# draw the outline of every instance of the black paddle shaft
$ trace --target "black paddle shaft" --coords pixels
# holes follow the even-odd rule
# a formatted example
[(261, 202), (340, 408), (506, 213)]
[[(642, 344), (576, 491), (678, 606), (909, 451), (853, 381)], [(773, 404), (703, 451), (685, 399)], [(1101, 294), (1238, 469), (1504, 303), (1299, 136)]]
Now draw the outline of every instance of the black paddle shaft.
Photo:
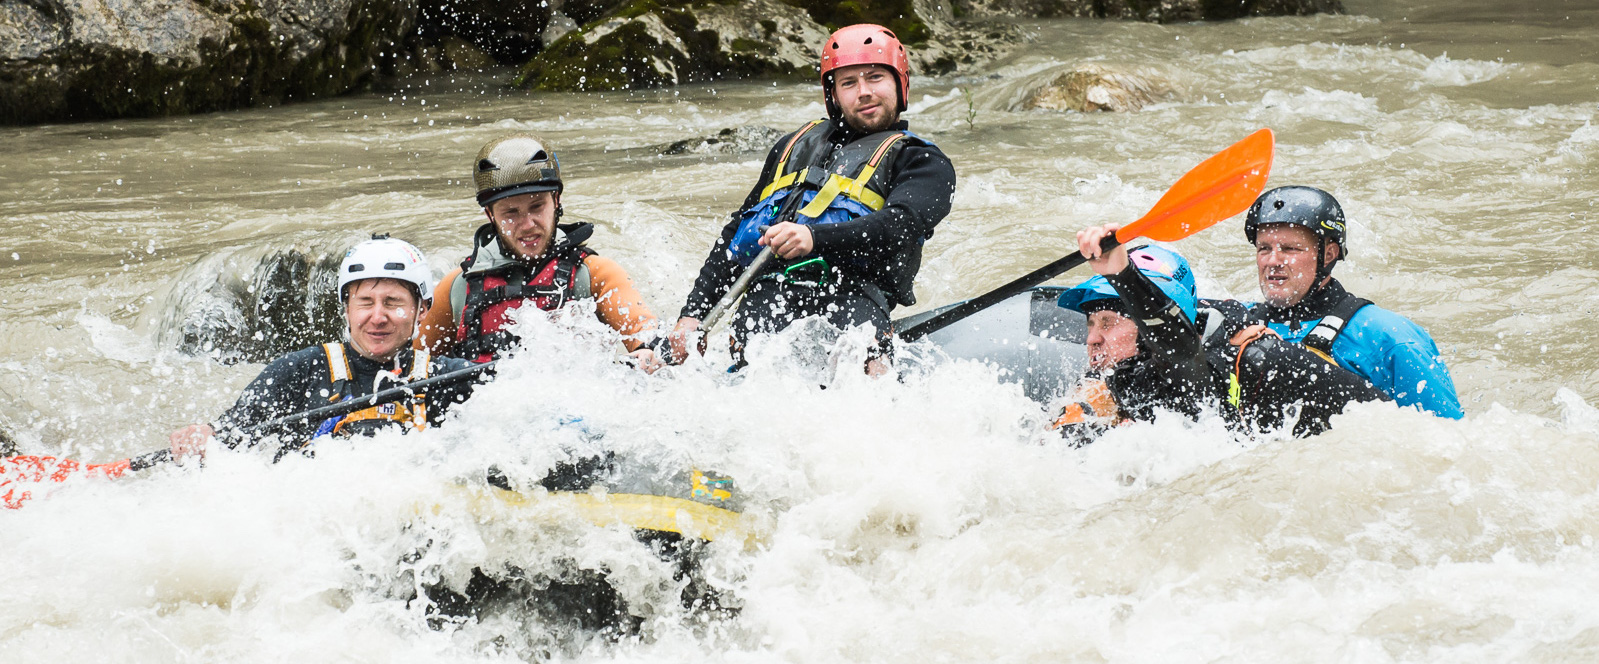
[[(900, 331), (898, 335), (903, 341), (912, 341), (942, 329), (969, 316), (1086, 263), (1087, 259), (1078, 251), (1063, 257), (984, 294), (960, 303), (943, 312)], [(1113, 234), (1101, 241), (1101, 251), (1108, 252), (1122, 244)]]
[(452, 372), (446, 373), (379, 391), (367, 396), (349, 399), (271, 420), (243, 429), (243, 433), (249, 434), (267, 431), (290, 423), (314, 421), (343, 416), (376, 405), (398, 401), (411, 397), (418, 391), (437, 385), (453, 384), (474, 378), (494, 367), (496, 360)]
[[(343, 416), (379, 404), (394, 402), (413, 396), (415, 392), (437, 385), (451, 384), (474, 378), (492, 369), (496, 362), (491, 361), (470, 367), (383, 390), (364, 397), (350, 399), (267, 421), (243, 429), (242, 433), (251, 434), (269, 430), (286, 424), (314, 421)], [(136, 471), (174, 460), (169, 449), (161, 449), (130, 458), (130, 469)]]

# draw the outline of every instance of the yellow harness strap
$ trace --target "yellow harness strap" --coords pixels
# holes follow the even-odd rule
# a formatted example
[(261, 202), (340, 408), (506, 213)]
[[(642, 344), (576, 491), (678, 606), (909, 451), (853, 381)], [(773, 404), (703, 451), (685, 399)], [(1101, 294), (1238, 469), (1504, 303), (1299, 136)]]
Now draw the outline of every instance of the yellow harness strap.
[(804, 207), (800, 209), (799, 214), (814, 219), (819, 217), (833, 202), (838, 195), (843, 194), (848, 198), (858, 201), (874, 211), (880, 210), (886, 203), (882, 196), (866, 188), (866, 183), (870, 180), (884, 155), (893, 144), (906, 136), (902, 133), (897, 133), (881, 143), (867, 164), (856, 178), (851, 178), (836, 174), (831, 174), (818, 194)]
[[(793, 148), (799, 140), (803, 136), (815, 127), (826, 122), (823, 120), (814, 120), (795, 133), (786, 146), (774, 171), (780, 174), (784, 173)], [(808, 168), (794, 173), (788, 173), (777, 178), (762, 190), (760, 199), (764, 200), (777, 191), (790, 186), (798, 181), (803, 181)]]
[[(358, 421), (378, 419), (407, 423), (417, 430), (422, 430), (427, 428), (425, 393), (418, 393), (403, 406), (399, 403), (380, 404), (351, 413), (340, 420), (334, 429), (333, 434), (342, 434), (345, 426)], [(333, 384), (351, 380), (352, 374), (341, 343), (329, 343), (322, 345), (327, 356)], [(414, 350), (412, 369), (407, 378), (408, 383), (428, 378), (430, 370), (430, 354), (426, 349)], [(330, 401), (339, 401), (340, 395), (337, 391), (330, 396)]]

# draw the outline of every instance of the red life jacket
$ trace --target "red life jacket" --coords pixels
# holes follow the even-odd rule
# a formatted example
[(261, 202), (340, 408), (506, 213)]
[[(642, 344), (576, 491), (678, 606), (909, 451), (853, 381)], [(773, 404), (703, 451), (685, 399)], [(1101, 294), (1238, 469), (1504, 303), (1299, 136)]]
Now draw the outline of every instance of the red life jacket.
[[(593, 233), (590, 224), (562, 225), (568, 239), (554, 247), (536, 262), (506, 259), (499, 250), (497, 235), (491, 225), (486, 224), (476, 233), (475, 252), (462, 263), (462, 272), (457, 278), (465, 284), (464, 298), (458, 302), (452, 297), (458, 328), (452, 355), (480, 363), (492, 361), (504, 350), (515, 346), (521, 340), (510, 332), (511, 312), (529, 303), (544, 311), (556, 310), (589, 290), (586, 283), (580, 284), (580, 273), (584, 273), (582, 262), (592, 251), (580, 245)], [(480, 260), (491, 260), (494, 264), (473, 270)]]

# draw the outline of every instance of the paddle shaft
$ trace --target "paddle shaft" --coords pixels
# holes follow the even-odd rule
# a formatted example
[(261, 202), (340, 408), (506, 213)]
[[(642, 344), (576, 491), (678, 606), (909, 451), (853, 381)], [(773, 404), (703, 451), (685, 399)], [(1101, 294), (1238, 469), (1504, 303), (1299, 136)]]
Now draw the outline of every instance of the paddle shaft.
[(770, 260), (773, 255), (773, 249), (767, 245), (741, 274), (728, 291), (707, 315), (702, 325), (702, 332), (709, 332), (717, 325), (748, 288), (750, 284)]
[(375, 405), (397, 401), (413, 396), (416, 392), (433, 386), (453, 384), (474, 378), (493, 368), (497, 361), (485, 363), (382, 390), (369, 395), (329, 404), (298, 413), (266, 421), (243, 429), (242, 433), (249, 434), (258, 433), (292, 423), (318, 421), (333, 417), (340, 417)]
[[(912, 341), (937, 331), (969, 316), (974, 313), (1027, 290), (1083, 264), (1088, 260), (1079, 251), (1065, 256), (984, 294), (961, 303), (928, 319), (913, 325), (898, 333), (903, 341)], [(1101, 249), (1107, 253), (1121, 244), (1112, 234), (1101, 241)]]

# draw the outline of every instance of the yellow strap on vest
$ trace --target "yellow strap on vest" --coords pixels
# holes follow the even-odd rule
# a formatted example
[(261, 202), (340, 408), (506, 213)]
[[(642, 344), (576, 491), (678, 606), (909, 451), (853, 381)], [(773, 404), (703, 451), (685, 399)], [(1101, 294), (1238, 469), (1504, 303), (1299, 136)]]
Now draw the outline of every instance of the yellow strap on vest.
[[(825, 122), (825, 120), (814, 120), (805, 126), (794, 135), (786, 146), (781, 156), (775, 172), (778, 173), (783, 173), (792, 150), (802, 136), (815, 127)], [(765, 193), (761, 198), (765, 199)], [(768, 186), (768, 191), (772, 188)]]
[(858, 201), (874, 211), (880, 210), (886, 203), (882, 196), (866, 188), (866, 183), (870, 181), (881, 159), (892, 145), (906, 136), (902, 133), (897, 133), (881, 143), (867, 164), (856, 178), (851, 178), (836, 174), (832, 174), (812, 201), (800, 210), (799, 214), (813, 219), (819, 217), (833, 202), (839, 194), (843, 194), (848, 198)]
[(323, 347), (327, 358), (331, 381), (335, 383), (350, 380), (352, 375), (342, 343), (324, 343)]

